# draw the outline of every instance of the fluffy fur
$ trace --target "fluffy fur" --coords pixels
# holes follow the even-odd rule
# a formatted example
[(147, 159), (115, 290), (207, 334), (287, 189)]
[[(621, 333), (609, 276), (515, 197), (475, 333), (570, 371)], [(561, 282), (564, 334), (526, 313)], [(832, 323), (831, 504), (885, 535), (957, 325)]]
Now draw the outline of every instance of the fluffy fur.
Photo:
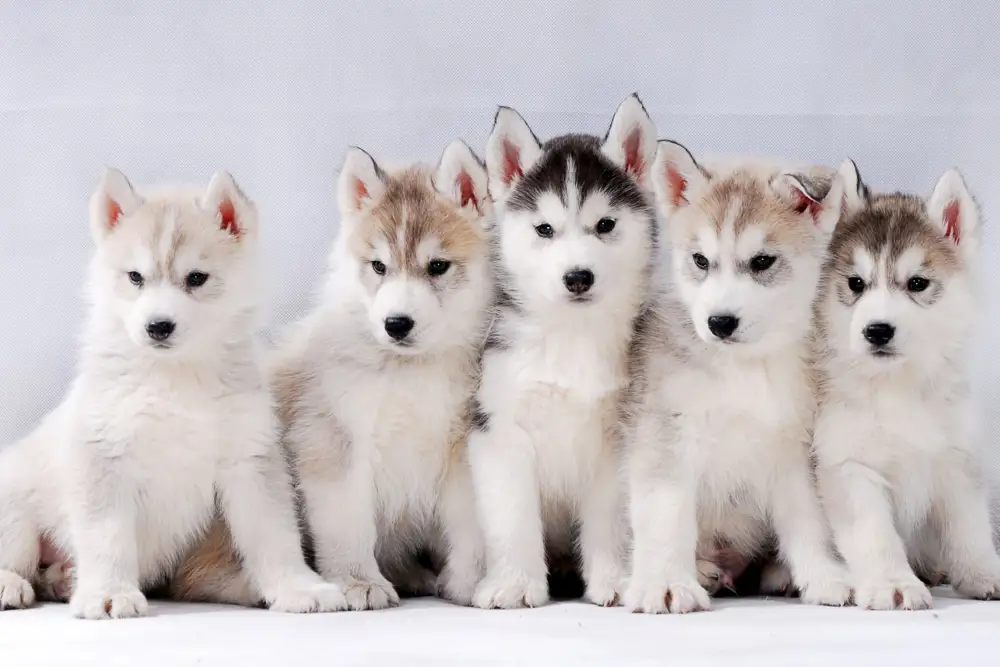
[(602, 605), (616, 604), (623, 577), (623, 500), (619, 481), (618, 434), (620, 399), (628, 378), (628, 352), (647, 289), (655, 240), (655, 225), (645, 186), (655, 150), (655, 129), (637, 97), (631, 96), (618, 108), (605, 138), (569, 134), (541, 144), (520, 115), (508, 108), (499, 109), (487, 151), (490, 190), (498, 206), (496, 265), (500, 280), (499, 311), (485, 349), (476, 423), (469, 447), (479, 511), (487, 546), (487, 576), (475, 592), (474, 605), (485, 608), (535, 607), (548, 601), (546, 553), (560, 560), (579, 549), (587, 599)]
[(66, 398), (29, 437), (0, 453), (0, 609), (30, 606), (35, 596), (29, 581), (38, 577), (39, 562), (54, 560), (43, 552), (57, 550), (60, 570), (69, 556), (76, 579), (70, 603), (76, 616), (90, 618), (141, 616), (148, 608), (143, 592), (162, 582), (219, 511), (231, 529), (249, 576), (265, 601), (274, 609), (302, 612), (340, 608), (347, 603), (339, 588), (323, 582), (305, 563), (298, 538), (291, 487), (278, 446), (273, 415), (251, 337), (256, 297), (254, 252), (258, 231), (256, 210), (227, 173), (216, 174), (205, 190), (173, 188), (138, 194), (121, 172), (107, 169), (91, 203), (91, 227), (97, 247), (89, 275), (90, 314), (84, 331), (78, 375)]
[(630, 514), (634, 541), (632, 575), (623, 603), (634, 611), (679, 613), (710, 608), (708, 595), (697, 579), (696, 554), (732, 550), (744, 556), (760, 554), (774, 535), (805, 601), (839, 605), (846, 603), (850, 593), (842, 569), (833, 556), (811, 473), (808, 446), (815, 408), (814, 387), (808, 363), (811, 311), (826, 242), (840, 215), (843, 185), (839, 179), (817, 181), (757, 164), (744, 170), (732, 164), (713, 173), (697, 163), (683, 145), (660, 141), (653, 170), (653, 182), (672, 254), (672, 271), (648, 316), (638, 352), (635, 393), (629, 409)]
[(816, 311), (822, 396), (814, 444), (820, 488), (838, 547), (849, 567), (858, 606), (876, 609), (919, 609), (931, 606), (930, 592), (914, 573), (944, 574), (959, 594), (975, 598), (1000, 598), (1000, 560), (992, 543), (986, 495), (972, 419), (966, 356), (977, 312), (974, 283), (980, 233), (979, 210), (957, 170), (944, 174), (928, 200), (905, 194), (869, 194), (852, 165), (846, 165), (848, 214), (834, 234)]

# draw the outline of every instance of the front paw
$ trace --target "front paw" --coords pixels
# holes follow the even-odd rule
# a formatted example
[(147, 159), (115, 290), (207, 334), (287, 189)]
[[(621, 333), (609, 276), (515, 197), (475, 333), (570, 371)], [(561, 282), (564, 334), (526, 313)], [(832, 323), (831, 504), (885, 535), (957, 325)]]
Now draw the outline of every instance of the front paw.
[(703, 587), (710, 596), (713, 596), (723, 589), (734, 590), (734, 583), (730, 574), (712, 561), (699, 559), (696, 563), (698, 584)]
[(585, 594), (585, 598), (592, 603), (599, 606), (608, 607), (614, 607), (619, 605), (621, 600), (620, 593), (623, 589), (623, 581), (624, 577), (617, 573), (610, 573), (605, 575), (590, 577), (588, 581)]
[(838, 576), (822, 577), (808, 582), (801, 587), (800, 597), (803, 603), (824, 606), (844, 606), (849, 604), (853, 596), (853, 591), (845, 578)]
[(97, 587), (82, 587), (75, 591), (70, 601), (71, 611), (75, 617), (94, 620), (132, 618), (146, 615), (148, 611), (148, 604), (144, 595), (137, 587), (125, 584)]
[(548, 601), (548, 593), (547, 580), (544, 576), (540, 578), (532, 577), (522, 573), (489, 576), (480, 583), (475, 592), (472, 602), (474, 606), (485, 609), (511, 609), (529, 607), (539, 607), (545, 605)]
[(32, 585), (26, 580), (15, 572), (7, 570), (0, 570), (0, 611), (12, 609), (22, 609), (32, 606), (35, 602), (35, 595)]
[(954, 590), (963, 597), (980, 600), (1000, 600), (1000, 573), (978, 572), (971, 572), (958, 578), (953, 578), (951, 583)]
[(317, 577), (316, 581), (293, 582), (277, 587), (277, 593), (270, 597), (269, 609), (273, 611), (292, 613), (319, 613), (341, 611), (348, 609), (347, 599), (342, 588), (339, 584), (325, 582)]
[(479, 579), (478, 575), (460, 575), (446, 566), (438, 577), (437, 584), (438, 596), (448, 600), (455, 604), (463, 606), (471, 606)]
[(629, 584), (624, 597), (624, 606), (634, 613), (645, 613), (658, 614), (668, 612), (678, 614), (710, 610), (711, 606), (708, 593), (694, 578), (670, 584), (657, 584), (634, 580)]
[(858, 607), (871, 610), (918, 610), (929, 609), (932, 605), (932, 597), (927, 587), (915, 577), (910, 577), (903, 579), (894, 579), (863, 583), (855, 589), (855, 602)]
[(342, 587), (346, 600), (348, 609), (356, 611), (376, 610), (399, 606), (399, 596), (390, 582), (380, 575), (376, 576), (350, 577), (340, 579), (336, 582)]

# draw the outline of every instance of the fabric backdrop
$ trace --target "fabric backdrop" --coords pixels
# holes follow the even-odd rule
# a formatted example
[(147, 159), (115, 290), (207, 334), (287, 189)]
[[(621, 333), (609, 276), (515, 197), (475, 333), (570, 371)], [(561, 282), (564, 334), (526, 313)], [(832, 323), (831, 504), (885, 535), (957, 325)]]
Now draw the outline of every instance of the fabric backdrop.
[(0, 3), (0, 402), (0, 444), (19, 438), (58, 401), (72, 375), (82, 311), (81, 282), (91, 249), (85, 205), (103, 164), (117, 165), (137, 184), (167, 180), (205, 182), (216, 169), (229, 169), (261, 209), (267, 283), (262, 320), (264, 336), (304, 311), (326, 264), (327, 250), (338, 225), (333, 184), (346, 144), (360, 145), (379, 158), (435, 160), (448, 140), (462, 136), (481, 154), (498, 103), (515, 106), (542, 137), (569, 130), (602, 133), (623, 96), (638, 90), (662, 137), (680, 140), (697, 154), (752, 153), (836, 164), (846, 155), (855, 159), (867, 181), (876, 188), (930, 192), (938, 176), (952, 164), (961, 167), (986, 216), (981, 339), (974, 372), (991, 479), (1000, 481), (1000, 354), (992, 344), (1000, 319), (1000, 239), (992, 222), (1000, 220), (1000, 53), (996, 38), (1000, 12), (990, 0), (924, 2), (802, 1), (617, 2), (571, 1), (257, 2), (186, 0), (151, 3), (40, 0)]

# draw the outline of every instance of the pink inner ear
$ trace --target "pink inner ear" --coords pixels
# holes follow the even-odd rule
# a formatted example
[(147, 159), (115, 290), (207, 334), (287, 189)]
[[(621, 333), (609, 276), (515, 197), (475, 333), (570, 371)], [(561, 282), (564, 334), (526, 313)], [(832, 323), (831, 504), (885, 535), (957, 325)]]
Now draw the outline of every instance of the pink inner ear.
[(221, 218), (221, 228), (234, 236), (239, 236), (241, 232), (236, 220), (235, 208), (233, 204), (230, 200), (226, 199), (219, 204), (219, 214)]
[(689, 203), (685, 196), (687, 185), (687, 181), (680, 172), (668, 163), (665, 170), (665, 175), (672, 205), (678, 207)]
[(623, 145), (625, 157), (625, 170), (632, 173), (635, 177), (641, 177), (644, 172), (646, 166), (641, 152), (641, 134), (638, 128), (630, 132)]
[(523, 171), (520, 162), (520, 149), (505, 138), (502, 142), (503, 161), (502, 180), (506, 185), (510, 185), (514, 178), (523, 176)]
[(961, 230), (959, 217), (960, 209), (958, 201), (953, 201), (944, 207), (943, 215), (946, 237), (952, 238), (957, 245), (961, 238)]
[(354, 190), (355, 208), (360, 208), (362, 200), (370, 198), (370, 194), (366, 186), (362, 180), (356, 179), (354, 183)]
[(458, 174), (456, 179), (456, 183), (460, 189), (460, 201), (463, 208), (471, 202), (478, 212), (479, 210), (479, 201), (475, 194), (474, 182), (471, 176), (467, 172), (463, 171)]
[(798, 213), (803, 213), (807, 211), (814, 220), (818, 218), (819, 213), (822, 207), (821, 203), (813, 199), (797, 188), (793, 187), (792, 191), (795, 198), (793, 205), (794, 210)]
[(122, 213), (122, 208), (117, 202), (108, 197), (107, 200), (107, 223), (108, 229), (112, 229), (117, 224)]

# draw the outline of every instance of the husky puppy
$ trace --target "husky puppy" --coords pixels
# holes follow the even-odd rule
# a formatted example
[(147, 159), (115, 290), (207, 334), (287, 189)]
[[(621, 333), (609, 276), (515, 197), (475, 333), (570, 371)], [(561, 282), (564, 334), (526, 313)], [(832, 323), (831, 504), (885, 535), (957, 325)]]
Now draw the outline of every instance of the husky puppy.
[(1000, 561), (992, 541), (986, 493), (973, 423), (966, 357), (978, 312), (974, 286), (981, 226), (978, 207), (957, 170), (945, 172), (928, 200), (908, 194), (870, 194), (851, 163), (844, 166), (848, 212), (834, 234), (816, 309), (822, 393), (814, 444), (820, 490), (838, 547), (849, 568), (858, 606), (875, 609), (921, 609), (931, 607), (931, 594), (913, 571), (943, 572), (959, 595), (980, 599), (1000, 598)]
[(628, 353), (649, 280), (656, 228), (645, 185), (656, 147), (655, 127), (635, 95), (621, 103), (604, 138), (570, 134), (541, 143), (517, 111), (500, 108), (488, 145), (487, 162), (491, 194), (498, 205), (496, 268), (501, 282), (498, 314), (486, 346), (475, 423), (469, 446), (480, 519), (486, 541), (487, 576), (477, 589), (473, 604), (485, 608), (535, 607), (548, 601), (546, 554), (574, 553), (578, 537), (587, 599), (602, 605), (616, 604), (623, 575), (623, 504), (619, 480), (618, 431), (620, 399), (628, 380)]
[(138, 193), (122, 173), (108, 168), (90, 202), (91, 230), (97, 246), (89, 276), (90, 313), (83, 336), (78, 376), (63, 403), (47, 416), (33, 434), (0, 452), (0, 608), (21, 608), (35, 602), (32, 579), (44, 584), (51, 570), (39, 577), (39, 563), (54, 564), (65, 580), (49, 594), (68, 595), (74, 615), (87, 618), (120, 618), (145, 614), (148, 606), (143, 591), (162, 583), (219, 510), (230, 528), (250, 578), (272, 609), (301, 612), (340, 609), (347, 603), (339, 587), (325, 583), (305, 564), (296, 525), (291, 485), (278, 444), (276, 425), (252, 338), (257, 289), (254, 283), (258, 223), (256, 210), (227, 173), (216, 173), (205, 190), (174, 188)]
[(420, 547), (444, 553), (444, 564), (438, 583), (440, 595), (468, 605), (481, 574), (482, 549), (465, 449), (479, 360), (493, 292), (486, 229), (492, 219), (485, 167), (465, 144), (457, 139), (446, 148), (436, 169), (420, 165), (394, 171), (384, 170), (360, 148), (348, 151), (338, 182), (342, 227), (332, 255), (332, 270), (318, 308), (288, 334), (272, 363), (272, 384), (286, 429), (284, 441), (293, 461), (317, 568), (325, 578), (344, 585), (350, 609), (373, 609), (398, 604), (399, 595), (385, 575), (413, 573), (412, 558)]
[(805, 601), (842, 606), (850, 596), (845, 574), (832, 554), (810, 467), (809, 444), (815, 409), (813, 380), (808, 362), (812, 306), (827, 241), (840, 216), (843, 186), (839, 179), (824, 182), (755, 165), (742, 170), (735, 163), (713, 172), (700, 165), (681, 144), (661, 140), (652, 169), (653, 184), (671, 248), (672, 274), (645, 323), (638, 365), (634, 402), (630, 402), (630, 511), (634, 540), (632, 574), (623, 603), (634, 611), (680, 613), (710, 608), (708, 595), (697, 579), (696, 550), (707, 555), (720, 548), (754, 556), (766, 547), (773, 533)]

